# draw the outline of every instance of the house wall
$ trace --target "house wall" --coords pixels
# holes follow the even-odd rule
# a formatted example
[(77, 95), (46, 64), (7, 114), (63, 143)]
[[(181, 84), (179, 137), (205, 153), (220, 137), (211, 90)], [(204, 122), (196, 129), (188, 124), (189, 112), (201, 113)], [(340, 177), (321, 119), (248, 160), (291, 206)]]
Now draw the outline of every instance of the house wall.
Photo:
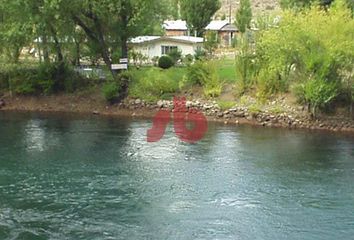
[(166, 30), (165, 32), (165, 36), (187, 36), (187, 31), (179, 30)]
[(160, 57), (162, 56), (161, 47), (164, 46), (177, 46), (180, 51), (182, 51), (182, 55), (184, 56), (189, 54), (194, 55), (198, 47), (202, 47), (204, 45), (201, 43), (186, 43), (171, 41), (166, 40), (163, 40), (159, 41), (155, 41), (144, 44), (134, 45), (132, 47), (134, 51), (139, 52), (144, 55), (151, 59), (156, 56)]
[(221, 47), (230, 47), (232, 43), (232, 39), (236, 37), (236, 33), (227, 32), (225, 31), (220, 31), (218, 32), (220, 44)]

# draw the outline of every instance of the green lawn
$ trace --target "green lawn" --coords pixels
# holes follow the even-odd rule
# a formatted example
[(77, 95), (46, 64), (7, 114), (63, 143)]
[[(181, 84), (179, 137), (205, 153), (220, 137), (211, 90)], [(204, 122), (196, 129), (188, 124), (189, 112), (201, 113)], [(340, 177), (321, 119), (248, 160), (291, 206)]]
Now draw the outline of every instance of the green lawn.
[[(216, 61), (218, 74), (221, 80), (226, 83), (234, 83), (236, 78), (235, 62), (231, 59), (227, 59), (223, 60), (218, 60)], [(165, 70), (161, 70), (161, 72), (169, 78), (174, 80), (178, 82), (182, 80), (184, 75), (186, 74), (186, 67), (172, 67), (172, 68)], [(141, 67), (140, 69), (136, 69), (134, 68), (129, 71), (133, 74), (133, 79), (136, 80), (140, 79), (145, 76), (146, 76), (146, 73), (153, 67)]]

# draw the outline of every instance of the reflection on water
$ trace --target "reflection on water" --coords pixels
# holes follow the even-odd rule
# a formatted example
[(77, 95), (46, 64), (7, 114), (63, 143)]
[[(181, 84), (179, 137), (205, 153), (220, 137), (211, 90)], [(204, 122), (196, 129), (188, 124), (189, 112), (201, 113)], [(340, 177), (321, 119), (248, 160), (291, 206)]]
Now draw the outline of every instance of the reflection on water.
[(173, 132), (173, 126), (169, 126), (163, 139), (157, 143), (146, 143), (146, 130), (151, 127), (151, 121), (132, 121), (121, 119), (102, 119), (90, 116), (70, 116), (0, 113), (0, 239), (350, 239), (354, 232), (354, 188), (352, 183), (354, 179), (354, 139), (349, 137), (313, 132), (226, 126), (210, 124), (206, 139), (192, 145), (179, 141)]

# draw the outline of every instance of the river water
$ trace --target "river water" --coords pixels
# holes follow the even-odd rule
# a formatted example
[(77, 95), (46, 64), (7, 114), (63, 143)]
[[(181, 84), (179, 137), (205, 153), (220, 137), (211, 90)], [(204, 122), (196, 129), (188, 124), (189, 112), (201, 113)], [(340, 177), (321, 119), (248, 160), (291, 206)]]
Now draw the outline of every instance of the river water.
[(210, 124), (207, 136), (196, 144), (182, 143), (175, 135), (171, 126), (167, 129), (165, 137), (159, 143), (146, 143), (146, 132), (151, 126), (151, 121), (145, 120), (113, 119), (87, 116), (17, 113), (0, 113), (0, 239), (177, 239), (243, 239), (247, 240), (262, 239), (353, 239), (354, 233), (354, 137), (318, 132), (296, 131)]

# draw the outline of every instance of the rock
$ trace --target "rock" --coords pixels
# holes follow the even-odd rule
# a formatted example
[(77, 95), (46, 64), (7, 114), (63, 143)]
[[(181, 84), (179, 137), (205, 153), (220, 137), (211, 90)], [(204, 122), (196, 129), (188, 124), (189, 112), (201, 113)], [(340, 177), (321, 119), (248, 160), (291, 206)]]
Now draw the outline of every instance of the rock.
[(142, 103), (141, 99), (136, 99), (135, 102), (136, 105), (140, 105)]
[(160, 100), (157, 102), (157, 107), (159, 108), (163, 108), (164, 104), (164, 101)]
[(245, 117), (245, 113), (243, 112), (236, 112), (232, 115), (234, 115), (234, 117), (242, 118)]
[(222, 118), (224, 115), (222, 112), (220, 114), (219, 112), (217, 116), (220, 118)]

